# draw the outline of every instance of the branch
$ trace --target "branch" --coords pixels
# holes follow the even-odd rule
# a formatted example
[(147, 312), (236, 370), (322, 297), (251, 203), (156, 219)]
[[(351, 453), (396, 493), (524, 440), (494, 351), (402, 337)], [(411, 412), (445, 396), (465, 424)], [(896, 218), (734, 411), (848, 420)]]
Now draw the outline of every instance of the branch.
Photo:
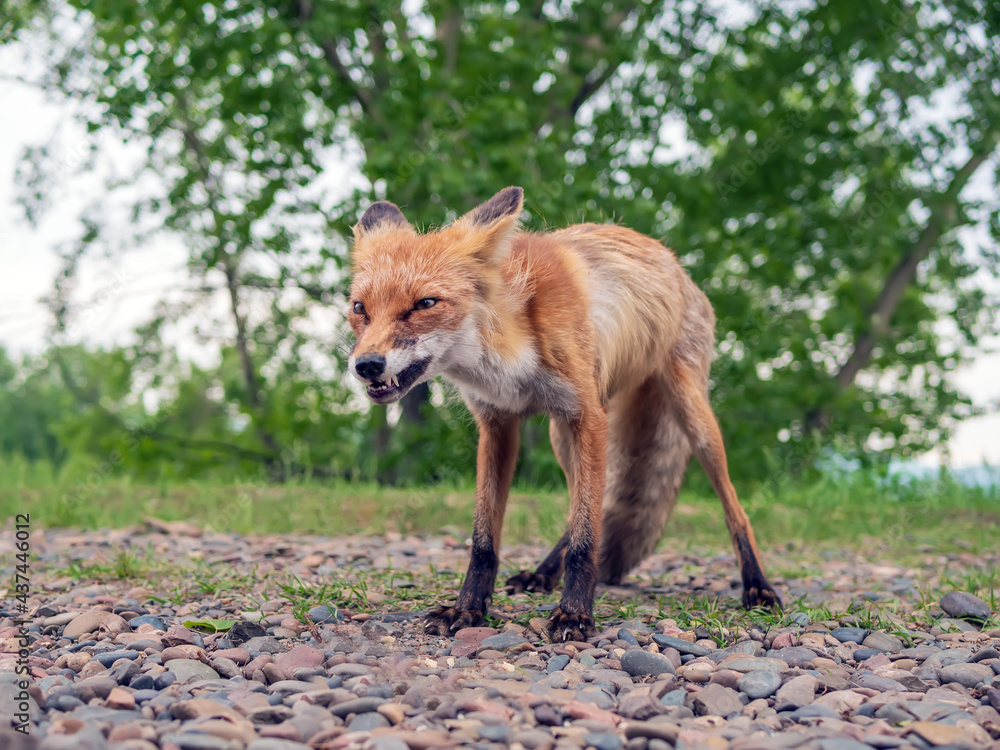
[[(843, 390), (851, 385), (859, 372), (870, 364), (876, 342), (888, 334), (893, 315), (906, 290), (913, 280), (920, 263), (928, 257), (943, 234), (950, 229), (957, 211), (959, 194), (973, 174), (991, 155), (996, 147), (997, 135), (993, 133), (955, 174), (931, 213), (927, 223), (911, 249), (903, 257), (889, 275), (868, 315), (869, 329), (857, 338), (853, 351), (834, 377), (837, 383)], [(811, 431), (824, 431), (828, 425), (828, 418), (823, 404), (810, 409), (806, 416), (806, 427)]]
[(868, 316), (870, 329), (858, 338), (853, 351), (836, 376), (837, 382), (843, 387), (850, 385), (856, 376), (870, 361), (875, 342), (887, 334), (893, 314), (907, 288), (915, 276), (918, 265), (928, 257), (939, 239), (950, 227), (957, 209), (958, 195), (981, 164), (988, 159), (996, 143), (989, 143), (990, 148), (974, 154), (955, 174), (929, 219), (913, 247), (899, 262), (887, 279)]
[(606, 69), (593, 80), (589, 80), (593, 74), (593, 70), (584, 82), (570, 104), (569, 111), (570, 117), (574, 117), (582, 106), (586, 103), (588, 99), (602, 87), (611, 78), (621, 65), (622, 61), (618, 61), (607, 65)]
[(343, 82), (352, 92), (365, 114), (370, 117), (383, 134), (387, 132), (384, 126), (384, 122), (378, 110), (370, 91), (353, 80), (348, 69), (341, 60), (334, 40), (328, 39), (323, 41), (321, 45), (324, 52), (324, 57), (337, 73)]

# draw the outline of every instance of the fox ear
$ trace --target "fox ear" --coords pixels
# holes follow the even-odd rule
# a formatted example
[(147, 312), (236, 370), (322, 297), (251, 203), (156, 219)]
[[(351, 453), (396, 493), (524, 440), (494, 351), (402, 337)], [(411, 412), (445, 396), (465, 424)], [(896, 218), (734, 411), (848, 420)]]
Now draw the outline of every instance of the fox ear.
[(506, 255), (509, 245), (508, 239), (516, 232), (524, 203), (523, 191), (521, 187), (512, 186), (501, 190), (486, 202), (459, 218), (453, 226), (468, 233), (467, 247), (470, 254), (487, 261), (499, 259)]
[(356, 240), (383, 230), (393, 228), (399, 229), (404, 228), (413, 230), (398, 207), (390, 202), (384, 201), (378, 201), (369, 206), (353, 229), (354, 235)]

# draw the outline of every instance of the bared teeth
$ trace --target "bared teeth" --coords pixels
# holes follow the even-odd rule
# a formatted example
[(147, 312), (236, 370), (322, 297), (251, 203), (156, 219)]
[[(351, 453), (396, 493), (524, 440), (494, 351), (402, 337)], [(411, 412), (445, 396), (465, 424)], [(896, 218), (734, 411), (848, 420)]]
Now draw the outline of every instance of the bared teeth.
[(399, 386), (398, 380), (395, 376), (391, 376), (389, 381), (391, 385), (398, 388)]

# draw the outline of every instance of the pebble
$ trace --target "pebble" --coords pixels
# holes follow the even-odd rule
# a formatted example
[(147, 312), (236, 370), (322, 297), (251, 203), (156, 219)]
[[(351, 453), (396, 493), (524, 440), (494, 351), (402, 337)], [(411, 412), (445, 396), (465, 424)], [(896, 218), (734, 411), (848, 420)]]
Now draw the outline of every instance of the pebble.
[(697, 716), (710, 715), (726, 717), (732, 714), (742, 712), (743, 705), (739, 699), (739, 695), (736, 691), (717, 684), (710, 684), (700, 692), (692, 695), (690, 701), (692, 709)]
[(950, 592), (940, 599), (940, 606), (950, 616), (962, 619), (979, 620), (987, 620), (991, 615), (991, 610), (984, 600), (972, 594), (965, 592)]
[(690, 654), (696, 656), (705, 656), (710, 653), (707, 648), (685, 640), (664, 634), (656, 633), (652, 635), (652, 639), (660, 646), (677, 650), (680, 654)]
[(993, 669), (983, 664), (975, 663), (960, 663), (946, 666), (939, 670), (939, 679), (942, 684), (955, 682), (968, 688), (975, 688), (994, 676)]
[[(703, 747), (712, 750), (761, 750), (800, 747), (818, 750), (986, 748), (1000, 740), (1000, 631), (967, 624), (983, 614), (966, 595), (941, 599), (948, 618), (937, 627), (907, 614), (906, 602), (923, 582), (920, 571), (893, 563), (865, 564), (829, 558), (830, 577), (783, 581), (791, 599), (810, 604), (776, 623), (733, 617), (735, 625), (696, 627), (678, 612), (660, 611), (651, 595), (690, 596), (691, 589), (718, 595), (721, 608), (737, 604), (730, 584), (735, 564), (731, 554), (655, 553), (642, 564), (637, 587), (607, 590), (636, 609), (631, 619), (599, 621), (600, 635), (586, 643), (549, 643), (545, 626), (550, 606), (527, 594), (495, 601), (489, 627), (465, 628), (449, 639), (423, 634), (420, 611), (389, 611), (418, 578), (397, 580), (395, 592), (367, 591), (356, 609), (312, 606), (304, 611), (309, 628), (290, 614), (299, 611), (272, 583), (290, 574), (318, 587), (374, 569), (461, 571), (469, 551), (461, 542), (393, 535), (331, 539), (172, 533), (167, 526), (148, 541), (166, 561), (204, 560), (211, 566), (261, 566), (245, 590), (226, 590), (180, 603), (171, 593), (114, 581), (93, 585), (47, 577), (47, 560), (62, 548), (94, 555), (104, 548), (147, 543), (141, 533), (47, 530), (38, 567), (37, 601), (33, 601), (30, 714), (40, 750), (306, 750), (311, 747), (377, 750), (520, 747), (526, 750), (664, 750)], [(882, 607), (895, 593), (900, 597), (883, 615), (893, 621), (892, 633), (860, 627), (861, 616), (824, 620), (811, 605), (834, 599), (849, 603), (868, 597)], [(0, 701), (7, 705), (16, 695), (13, 654), (14, 621), (0, 611)], [(207, 618), (240, 620), (228, 633), (199, 633), (182, 623)], [(983, 558), (958, 555), (952, 565), (982, 566)], [(536, 558), (541, 550), (525, 547), (524, 558)], [(0, 729), (0, 748), (10, 744)]]
[(219, 679), (220, 675), (213, 669), (207, 665), (201, 662), (188, 659), (175, 659), (168, 663), (167, 668), (175, 677), (178, 682), (186, 682), (196, 680), (206, 680)]
[(621, 665), (623, 670), (632, 676), (655, 676), (663, 674), (676, 675), (676, 670), (667, 658), (659, 654), (650, 653), (639, 649), (630, 649), (621, 658)]
[(851, 642), (861, 644), (868, 635), (869, 631), (864, 629), (851, 627), (837, 627), (830, 631), (830, 635), (842, 643), (847, 643)]
[(506, 632), (484, 638), (480, 643), (481, 647), (499, 651), (505, 651), (529, 642), (524, 636), (514, 632)]
[(751, 699), (769, 698), (782, 685), (782, 678), (777, 672), (768, 670), (756, 670), (746, 673), (737, 680), (737, 688)]

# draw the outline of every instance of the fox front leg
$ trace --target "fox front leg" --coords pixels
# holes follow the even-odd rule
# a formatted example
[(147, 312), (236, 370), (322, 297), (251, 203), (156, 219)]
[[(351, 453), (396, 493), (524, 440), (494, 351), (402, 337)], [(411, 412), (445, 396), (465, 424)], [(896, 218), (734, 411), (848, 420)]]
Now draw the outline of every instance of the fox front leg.
[(607, 419), (603, 410), (598, 406), (584, 410), (581, 418), (571, 425), (574, 478), (571, 489), (571, 502), (564, 562), (565, 585), (560, 603), (551, 616), (548, 627), (549, 634), (554, 642), (585, 641), (595, 633), (593, 609), (597, 575), (598, 543), (601, 533), (603, 491), (606, 479)]
[(518, 453), (519, 439), (519, 418), (505, 415), (488, 414), (476, 416), (480, 435), (478, 448), (476, 501), (471, 555), (467, 575), (455, 606), (441, 605), (427, 616), (425, 627), (428, 633), (447, 635), (464, 628), (483, 624), (492, 595), (499, 562), (499, 550), (503, 519)]

